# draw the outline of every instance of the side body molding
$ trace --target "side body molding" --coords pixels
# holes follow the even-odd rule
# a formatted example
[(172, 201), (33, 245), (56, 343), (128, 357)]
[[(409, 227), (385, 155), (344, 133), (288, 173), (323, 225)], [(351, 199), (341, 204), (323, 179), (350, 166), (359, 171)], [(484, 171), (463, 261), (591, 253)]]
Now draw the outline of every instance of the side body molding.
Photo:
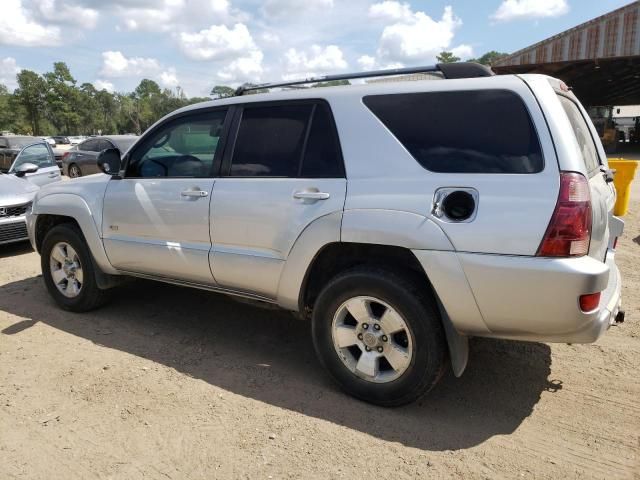
[(101, 226), (97, 224), (99, 220), (94, 217), (90, 208), (84, 199), (80, 195), (65, 193), (53, 193), (40, 198), (35, 204), (33, 214), (38, 216), (47, 214), (65, 216), (74, 218), (78, 223), (96, 263), (103, 272), (109, 274), (118, 274), (118, 271), (113, 268), (110, 263), (105, 252), (100, 233)]

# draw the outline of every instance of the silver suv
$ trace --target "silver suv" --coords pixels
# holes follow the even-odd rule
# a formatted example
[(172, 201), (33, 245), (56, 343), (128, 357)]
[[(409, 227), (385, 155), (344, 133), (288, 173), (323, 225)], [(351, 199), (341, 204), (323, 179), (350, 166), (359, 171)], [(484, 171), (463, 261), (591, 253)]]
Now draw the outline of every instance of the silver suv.
[[(122, 277), (133, 276), (229, 294), (278, 305), (311, 320), (314, 344), (321, 362), (341, 387), (360, 399), (389, 407), (410, 402), (436, 385), (449, 359), (455, 375), (461, 375), (467, 363), (469, 335), (530, 341), (592, 343), (616, 320), (622, 320), (620, 275), (614, 261), (615, 240), (623, 231), (623, 222), (612, 215), (615, 193), (605, 154), (585, 110), (563, 82), (542, 75), (494, 76), (490, 70), (475, 64), (455, 64), (419, 69), (442, 80), (378, 82), (340, 87), (283, 90), (265, 94), (242, 95), (183, 108), (158, 121), (121, 157), (117, 149), (104, 150), (97, 161), (105, 173), (48, 186), (39, 192), (27, 220), (31, 241), (41, 256), (44, 282), (59, 306), (79, 313), (99, 306)], [(415, 73), (417, 69), (402, 69), (390, 73)]]

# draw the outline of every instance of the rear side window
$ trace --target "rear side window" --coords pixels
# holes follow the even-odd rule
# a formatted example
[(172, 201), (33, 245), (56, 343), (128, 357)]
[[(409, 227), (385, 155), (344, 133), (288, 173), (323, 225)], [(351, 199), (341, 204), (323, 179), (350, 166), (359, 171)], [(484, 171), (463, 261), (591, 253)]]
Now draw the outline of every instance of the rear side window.
[(541, 172), (544, 164), (539, 140), (530, 116), (521, 98), (513, 92), (502, 90), (483, 90), (475, 91), (435, 92), (366, 96), (363, 101), (423, 167), (433, 172), (448, 173), (487, 173), (524, 174)]
[(332, 121), (329, 107), (325, 104), (316, 104), (307, 142), (300, 176), (307, 178), (328, 178), (343, 177), (342, 157), (335, 128)]
[(296, 177), (298, 173), (307, 127), (312, 112), (313, 104), (304, 105), (287, 105), (256, 107), (245, 107), (240, 124), (232, 160), (231, 171), (231, 176), (249, 176)]
[(584, 161), (587, 172), (591, 172), (599, 168), (600, 163), (596, 147), (589, 128), (577, 105), (567, 97), (559, 95), (560, 102), (568, 117), (575, 137), (581, 152), (582, 157)]

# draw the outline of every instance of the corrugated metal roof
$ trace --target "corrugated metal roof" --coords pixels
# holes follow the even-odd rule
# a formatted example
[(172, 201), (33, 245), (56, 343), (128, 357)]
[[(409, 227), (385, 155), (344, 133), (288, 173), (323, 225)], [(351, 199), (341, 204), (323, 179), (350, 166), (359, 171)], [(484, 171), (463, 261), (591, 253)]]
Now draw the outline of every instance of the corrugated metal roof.
[(493, 67), (503, 67), (521, 65), (535, 65), (585, 60), (608, 59), (627, 57), (640, 56), (640, 0), (638, 0), (618, 9), (596, 18), (514, 53), (495, 62)]

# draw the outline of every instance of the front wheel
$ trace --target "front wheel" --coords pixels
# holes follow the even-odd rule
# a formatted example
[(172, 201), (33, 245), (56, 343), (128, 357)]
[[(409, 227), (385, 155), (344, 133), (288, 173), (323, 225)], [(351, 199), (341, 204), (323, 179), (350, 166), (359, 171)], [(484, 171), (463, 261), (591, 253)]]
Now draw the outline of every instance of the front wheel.
[(64, 309), (76, 312), (84, 312), (95, 309), (105, 303), (108, 298), (109, 292), (98, 288), (95, 276), (94, 266), (91, 254), (81, 233), (77, 227), (69, 224), (63, 224), (54, 227), (45, 235), (41, 250), (41, 266), (45, 284), (50, 294), (59, 306)]
[(413, 401), (431, 389), (443, 374), (446, 358), (445, 336), (438, 311), (432, 296), (419, 287), (410, 276), (389, 271), (367, 268), (357, 268), (344, 273), (332, 280), (321, 292), (315, 304), (312, 319), (313, 340), (318, 356), (331, 375), (346, 392), (362, 400), (382, 406), (398, 406)]

